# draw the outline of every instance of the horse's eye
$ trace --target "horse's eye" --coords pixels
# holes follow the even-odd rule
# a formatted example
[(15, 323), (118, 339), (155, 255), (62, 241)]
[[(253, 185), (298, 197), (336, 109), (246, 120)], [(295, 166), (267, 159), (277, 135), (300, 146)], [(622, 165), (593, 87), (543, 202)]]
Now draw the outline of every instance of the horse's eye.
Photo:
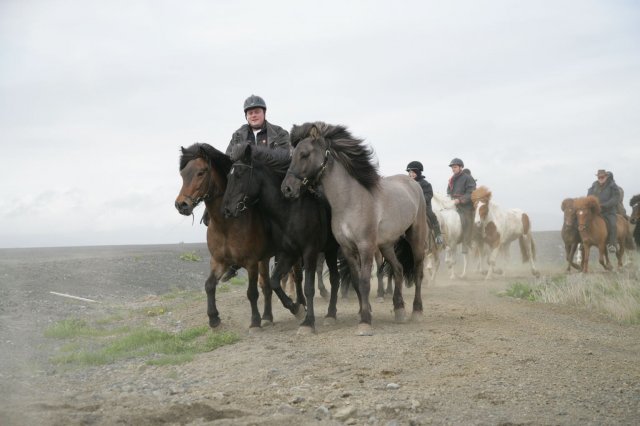
[(205, 172), (206, 171), (200, 171), (197, 173), (197, 177), (201, 177), (204, 176)]

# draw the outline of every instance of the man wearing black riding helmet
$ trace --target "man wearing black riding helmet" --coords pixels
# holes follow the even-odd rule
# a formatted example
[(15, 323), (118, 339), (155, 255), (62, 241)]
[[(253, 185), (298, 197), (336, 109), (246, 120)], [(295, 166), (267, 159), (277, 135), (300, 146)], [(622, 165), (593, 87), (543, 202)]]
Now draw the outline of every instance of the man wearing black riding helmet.
[(447, 194), (453, 199), (461, 219), (463, 238), (462, 252), (467, 253), (471, 242), (473, 227), (472, 229), (474, 211), (471, 199), (471, 194), (476, 188), (476, 182), (470, 174), (463, 173), (464, 165), (463, 161), (458, 158), (453, 158), (448, 166), (451, 167), (453, 174), (449, 180), (447, 190)]
[(433, 230), (436, 243), (440, 246), (444, 244), (439, 223), (437, 218), (432, 209), (432, 205), (431, 201), (433, 197), (433, 192), (432, 185), (426, 180), (422, 174), (423, 170), (423, 166), (421, 162), (417, 161), (412, 161), (407, 166), (406, 170), (411, 178), (413, 178), (421, 187), (423, 191), (427, 207), (427, 217), (431, 229)]
[[(266, 111), (267, 107), (263, 98), (253, 94), (244, 101), (244, 112), (247, 123), (243, 125), (233, 133), (226, 151), (226, 155), (231, 155), (234, 147), (243, 143), (247, 143), (269, 147), (273, 149), (284, 150), (291, 153), (290, 137), (288, 132), (281, 127), (271, 123), (266, 120)], [(221, 282), (225, 282), (237, 275), (238, 266), (232, 265), (221, 278)], [(205, 209), (202, 221), (206, 225), (208, 225), (208, 215)]]
[(607, 240), (607, 250), (612, 253), (615, 253), (617, 249), (617, 229), (616, 225), (617, 215), (617, 207), (620, 201), (620, 189), (615, 182), (612, 173), (600, 168), (596, 174), (597, 179), (588, 190), (588, 195), (593, 195), (597, 197), (599, 201), (601, 210), (600, 214), (604, 218), (607, 228), (608, 237)]

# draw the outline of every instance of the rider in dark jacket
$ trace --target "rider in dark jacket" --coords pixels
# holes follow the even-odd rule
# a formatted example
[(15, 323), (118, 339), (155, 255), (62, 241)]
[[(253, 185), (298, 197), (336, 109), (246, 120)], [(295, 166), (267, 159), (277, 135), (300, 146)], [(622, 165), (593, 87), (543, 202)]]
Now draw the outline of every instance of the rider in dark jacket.
[(464, 164), (462, 160), (458, 158), (454, 158), (449, 165), (452, 169), (453, 174), (449, 180), (447, 190), (449, 197), (453, 199), (461, 219), (463, 238), (462, 252), (466, 254), (471, 243), (473, 227), (472, 229), (474, 211), (471, 199), (471, 194), (476, 188), (476, 182), (471, 175), (463, 172)]
[[(289, 133), (281, 127), (266, 121), (266, 104), (263, 97), (252, 95), (244, 101), (244, 111), (247, 122), (233, 133), (226, 151), (226, 155), (231, 155), (234, 147), (245, 142), (258, 145), (267, 146), (273, 149), (279, 149), (286, 150), (290, 155), (292, 150), (291, 146)], [(232, 264), (221, 278), (221, 281), (224, 282), (237, 275), (238, 266)], [(202, 221), (208, 225), (208, 213), (205, 211)]]
[(601, 169), (596, 172), (597, 179), (588, 190), (588, 195), (593, 195), (598, 198), (600, 203), (601, 213), (606, 222), (608, 235), (607, 244), (607, 248), (609, 252), (616, 252), (617, 234), (616, 221), (617, 207), (620, 201), (620, 190), (614, 180), (612, 173)]
[(433, 192), (432, 185), (426, 180), (422, 174), (423, 170), (423, 165), (418, 161), (412, 161), (407, 166), (406, 170), (409, 174), (421, 187), (423, 191), (427, 208), (427, 216), (431, 230), (433, 230), (436, 243), (441, 246), (444, 242), (442, 237), (439, 223), (437, 217), (433, 211), (431, 201), (433, 197)]

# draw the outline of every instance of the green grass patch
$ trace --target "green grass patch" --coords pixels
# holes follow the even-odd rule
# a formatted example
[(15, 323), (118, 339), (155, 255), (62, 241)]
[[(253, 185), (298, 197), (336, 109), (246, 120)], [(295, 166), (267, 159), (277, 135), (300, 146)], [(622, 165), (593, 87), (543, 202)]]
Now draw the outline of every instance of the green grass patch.
[(112, 328), (90, 326), (86, 321), (75, 318), (63, 320), (45, 329), (44, 336), (49, 338), (66, 339), (80, 337), (100, 337), (123, 333), (128, 331), (128, 327)]
[(248, 280), (244, 277), (241, 277), (237, 276), (230, 279), (229, 283), (234, 286), (243, 286), (247, 284)]
[(180, 259), (184, 261), (191, 261), (198, 262), (202, 260), (200, 256), (195, 252), (197, 251), (192, 251), (190, 252), (186, 252), (180, 255)]
[(515, 298), (523, 299), (531, 301), (536, 301), (535, 289), (530, 285), (526, 283), (517, 282), (512, 284), (501, 294), (507, 296)]
[(53, 363), (69, 365), (90, 366), (109, 364), (119, 360), (140, 357), (152, 357), (145, 362), (154, 365), (174, 365), (192, 361), (196, 354), (212, 351), (219, 347), (237, 342), (240, 338), (233, 333), (227, 332), (213, 333), (206, 325), (185, 330), (178, 333), (173, 333), (147, 328), (135, 329), (124, 335), (100, 341), (93, 339), (81, 346), (73, 344), (64, 349), (64, 353), (52, 359)]

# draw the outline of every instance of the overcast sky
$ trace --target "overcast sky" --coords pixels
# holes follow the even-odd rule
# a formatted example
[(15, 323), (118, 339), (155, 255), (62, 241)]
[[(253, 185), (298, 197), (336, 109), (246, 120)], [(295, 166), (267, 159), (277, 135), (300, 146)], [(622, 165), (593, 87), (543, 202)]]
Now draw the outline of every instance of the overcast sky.
[(178, 171), (179, 148), (200, 141), (224, 151), (234, 130), (244, 123), (242, 102), (254, 92), (268, 102), (267, 120), (284, 127), (317, 120), (346, 125), (375, 148), (383, 175), (403, 173), (408, 161), (420, 160), (435, 191), (445, 193), (451, 158), (460, 156), (481, 184), (493, 190), (495, 202), (506, 208), (519, 207), (530, 213), (534, 230), (560, 230), (562, 222), (560, 200), (585, 194), (599, 168), (611, 169), (628, 198), (640, 191), (640, 9), (636, 1), (324, 1), (46, 1), (0, 0), (0, 247), (14, 247), (205, 242), (205, 228), (198, 223), (203, 208), (196, 210), (195, 222), (178, 214), (173, 204), (182, 183)]

